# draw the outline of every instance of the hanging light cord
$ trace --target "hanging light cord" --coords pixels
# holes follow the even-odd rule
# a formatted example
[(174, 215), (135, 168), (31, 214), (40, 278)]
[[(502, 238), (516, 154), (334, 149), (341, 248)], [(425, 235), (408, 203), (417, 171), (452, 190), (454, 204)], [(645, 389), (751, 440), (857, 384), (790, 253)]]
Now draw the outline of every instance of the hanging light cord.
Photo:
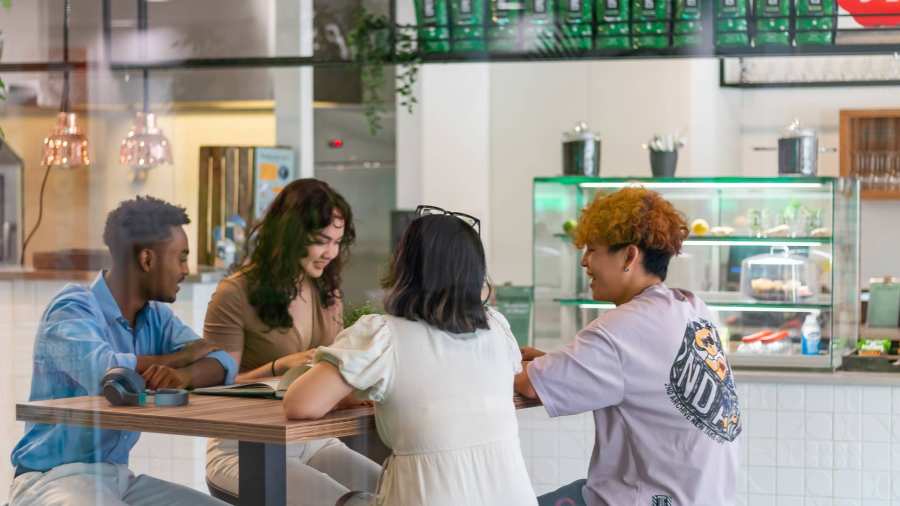
[(61, 105), (62, 112), (69, 112), (70, 105), (69, 102), (69, 70), (68, 66), (69, 62), (69, 22), (71, 6), (70, 4), (70, 0), (65, 0), (64, 7), (63, 40), (63, 57), (65, 66), (64, 75), (64, 80)]
[[(70, 0), (65, 0), (64, 7), (63, 32), (63, 57), (65, 66), (61, 105), (61, 112), (68, 112), (70, 107), (69, 100), (69, 71), (68, 67), (69, 59), (69, 22), (71, 7)], [(49, 163), (45, 169), (41, 184), (39, 193), (38, 212), (37, 220), (29, 233), (23, 242), (21, 250), (20, 265), (25, 266), (27, 248), (31, 240), (37, 231), (42, 221), (44, 204), (44, 197), (46, 186), (51, 168)]]
[(20, 264), (24, 267), (25, 263), (27, 247), (42, 221), (44, 196), (46, 185), (51, 167), (48, 163), (45, 170), (40, 189), (39, 195), (38, 212), (38, 216), (35, 224), (23, 242), (21, 251)]

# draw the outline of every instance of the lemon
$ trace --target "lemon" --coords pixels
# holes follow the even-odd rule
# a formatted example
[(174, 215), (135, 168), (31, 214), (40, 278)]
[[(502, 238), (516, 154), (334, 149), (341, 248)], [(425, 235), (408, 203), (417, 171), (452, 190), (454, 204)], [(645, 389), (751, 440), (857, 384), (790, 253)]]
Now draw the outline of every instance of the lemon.
[(698, 236), (703, 236), (707, 235), (710, 231), (710, 227), (707, 221), (701, 218), (699, 218), (692, 221), (691, 226), (691, 234)]

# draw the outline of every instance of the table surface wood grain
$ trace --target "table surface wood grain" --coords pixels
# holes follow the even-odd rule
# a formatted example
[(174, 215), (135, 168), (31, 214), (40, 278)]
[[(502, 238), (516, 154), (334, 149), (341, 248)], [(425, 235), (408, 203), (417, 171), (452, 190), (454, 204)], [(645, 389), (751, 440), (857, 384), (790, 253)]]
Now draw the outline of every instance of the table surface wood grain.
[[(158, 408), (151, 405), (140, 407), (133, 406), (113, 407), (102, 397), (87, 396), (20, 403), (16, 405), (16, 420), (46, 424), (66, 424), (109, 429), (231, 439), (252, 442), (285, 444), (329, 437), (342, 437), (366, 434), (375, 430), (374, 408), (364, 407), (335, 411), (318, 420), (288, 420), (284, 414), (281, 401), (272, 399), (197, 395), (192, 394), (188, 406)], [(517, 395), (514, 399), (517, 410), (540, 405), (538, 401), (529, 400)]]

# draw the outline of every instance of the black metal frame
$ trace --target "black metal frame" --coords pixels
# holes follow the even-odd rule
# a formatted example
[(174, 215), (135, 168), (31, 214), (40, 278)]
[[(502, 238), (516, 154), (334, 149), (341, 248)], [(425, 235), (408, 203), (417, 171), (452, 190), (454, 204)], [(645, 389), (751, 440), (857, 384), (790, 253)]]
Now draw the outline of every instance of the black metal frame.
[(239, 441), (239, 504), (243, 506), (284, 506), (286, 502), (286, 446), (282, 444)]

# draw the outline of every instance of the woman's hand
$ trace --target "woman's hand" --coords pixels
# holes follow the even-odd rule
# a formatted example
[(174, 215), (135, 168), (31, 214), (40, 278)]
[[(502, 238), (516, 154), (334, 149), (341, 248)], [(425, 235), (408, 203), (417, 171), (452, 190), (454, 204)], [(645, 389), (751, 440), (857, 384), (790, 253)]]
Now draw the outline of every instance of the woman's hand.
[(369, 400), (362, 400), (355, 397), (354, 393), (351, 393), (338, 402), (334, 409), (337, 410), (357, 408), (364, 407), (371, 407), (375, 404)]
[(527, 362), (532, 360), (538, 357), (545, 355), (546, 353), (535, 348), (531, 347), (521, 347), (520, 350), (522, 357), (523, 361)]
[(298, 352), (276, 359), (274, 368), (277, 374), (278, 375), (282, 375), (292, 368), (302, 365), (311, 365), (316, 352), (318, 348), (312, 348), (302, 352)]

